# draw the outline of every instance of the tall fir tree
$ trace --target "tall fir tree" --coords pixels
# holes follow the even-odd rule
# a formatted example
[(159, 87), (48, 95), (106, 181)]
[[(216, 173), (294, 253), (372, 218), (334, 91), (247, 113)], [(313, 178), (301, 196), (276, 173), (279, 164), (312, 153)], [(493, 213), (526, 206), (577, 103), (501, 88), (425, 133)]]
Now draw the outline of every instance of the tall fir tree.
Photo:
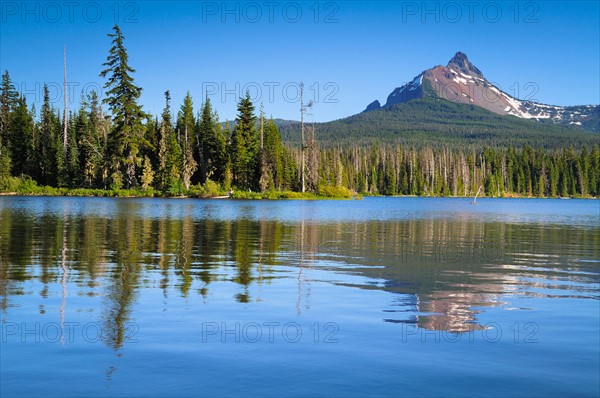
[(8, 183), (8, 179), (11, 175), (12, 164), (11, 153), (10, 149), (11, 145), (10, 140), (11, 136), (10, 132), (11, 114), (17, 104), (18, 98), (18, 94), (15, 89), (14, 85), (11, 80), (8, 70), (5, 70), (2, 79), (0, 87), (0, 185), (4, 186)]
[(229, 136), (229, 129), (224, 127), (219, 121), (219, 116), (217, 111), (213, 109), (212, 114), (213, 128), (212, 133), (209, 137), (207, 146), (209, 155), (209, 161), (207, 177), (214, 181), (223, 182), (229, 166), (229, 158), (227, 152), (227, 148)]
[(182, 152), (182, 163), (181, 167), (182, 181), (186, 189), (189, 189), (192, 177), (198, 167), (198, 163), (194, 157), (194, 143), (195, 121), (192, 98), (188, 90), (178, 115), (177, 129), (180, 140), (180, 144)]
[(0, 87), (0, 147), (10, 147), (10, 141), (9, 126), (10, 124), (10, 114), (18, 104), (19, 96), (10, 77), (8, 70), (5, 70), (2, 76), (2, 79)]
[(118, 25), (114, 25), (114, 33), (108, 35), (112, 40), (112, 44), (107, 61), (102, 65), (106, 67), (99, 76), (109, 78), (104, 87), (107, 91), (104, 102), (108, 104), (112, 112), (113, 126), (108, 141), (108, 152), (111, 157), (111, 165), (114, 182), (118, 186), (123, 180), (127, 188), (136, 186), (136, 168), (141, 165), (140, 147), (144, 142), (145, 127), (142, 121), (147, 117), (138, 103), (142, 90), (139, 86), (135, 85), (132, 75), (135, 71), (129, 64), (129, 59), (124, 43), (124, 37)]
[(83, 102), (79, 117), (79, 124), (83, 130), (78, 132), (79, 136), (78, 140), (81, 172), (83, 185), (88, 188), (103, 187), (105, 177), (104, 163), (106, 144), (104, 136), (104, 132), (106, 128), (103, 118), (102, 110), (100, 106), (98, 96), (96, 92), (92, 91)]
[(172, 122), (170, 103), (171, 99), (168, 89), (165, 93), (165, 107), (162, 114), (162, 118), (160, 126), (159, 158), (158, 181), (160, 189), (164, 192), (170, 191), (174, 192), (178, 192), (178, 187), (181, 182), (181, 167), (182, 163), (181, 158), (182, 156), (181, 151)]
[(283, 167), (285, 162), (286, 150), (281, 141), (280, 131), (272, 118), (266, 122), (264, 129), (264, 135), (263, 158), (264, 166), (269, 177), (269, 184), (268, 188), (272, 188), (280, 190), (284, 187), (284, 171)]
[(160, 123), (157, 117), (148, 114), (146, 121), (146, 143), (143, 148), (143, 156), (149, 158), (154, 173), (153, 186), (156, 186), (157, 178), (157, 174), (159, 166), (159, 157), (160, 135)]
[(56, 158), (56, 149), (54, 146), (56, 136), (60, 130), (60, 122), (56, 117), (55, 111), (50, 102), (50, 96), (48, 87), (44, 83), (43, 92), (43, 102), (40, 117), (39, 133), (40, 137), (38, 149), (40, 156), (39, 170), (40, 176), (39, 182), (44, 185), (56, 185), (56, 175), (57, 171)]
[(222, 182), (227, 163), (226, 154), (226, 140), (219, 122), (217, 113), (213, 111), (210, 99), (207, 97), (202, 107), (201, 113), (196, 128), (196, 133), (198, 145), (199, 170), (198, 175), (200, 183), (204, 183), (207, 179)]
[(17, 105), (14, 110), (10, 115), (9, 128), (9, 141), (11, 145), (10, 150), (12, 154), (12, 172), (14, 176), (27, 175), (31, 176), (32, 168), (33, 155), (34, 149), (33, 145), (34, 121), (31, 113), (27, 106), (26, 98), (22, 96), (17, 101)]
[(244, 98), (240, 98), (238, 105), (238, 112), (231, 138), (230, 148), (231, 164), (234, 185), (239, 189), (244, 190), (252, 189), (256, 190), (257, 182), (257, 167), (258, 143), (255, 124), (256, 120), (254, 113), (254, 106), (251, 101), (249, 92), (247, 92)]

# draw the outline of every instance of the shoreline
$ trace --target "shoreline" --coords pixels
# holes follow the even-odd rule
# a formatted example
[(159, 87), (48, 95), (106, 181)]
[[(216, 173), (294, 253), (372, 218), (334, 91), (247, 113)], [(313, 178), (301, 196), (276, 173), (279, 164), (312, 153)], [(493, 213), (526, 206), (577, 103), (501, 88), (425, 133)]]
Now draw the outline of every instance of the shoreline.
[[(109, 190), (102, 190), (102, 194), (97, 194), (98, 190), (89, 193), (81, 192), (81, 189), (77, 189), (55, 194), (46, 192), (34, 193), (6, 192), (0, 192), (0, 197), (98, 197), (122, 199), (141, 198), (178, 199), (223, 200), (227, 199), (236, 200), (359, 200), (365, 197), (375, 198), (379, 197), (386, 198), (433, 198), (472, 199), (474, 196), (414, 195), (380, 195), (356, 194), (349, 196), (324, 196), (313, 193), (305, 193), (289, 191), (274, 191), (262, 193), (256, 192), (247, 192), (241, 191), (241, 196), (231, 195), (203, 196), (181, 195), (176, 196), (144, 195), (137, 191), (133, 194), (128, 194), (124, 192), (117, 192)], [(598, 200), (600, 198), (591, 196), (561, 197), (560, 196), (554, 197), (524, 196), (512, 194), (502, 196), (479, 196), (478, 199), (559, 199), (564, 200), (577, 199)]]

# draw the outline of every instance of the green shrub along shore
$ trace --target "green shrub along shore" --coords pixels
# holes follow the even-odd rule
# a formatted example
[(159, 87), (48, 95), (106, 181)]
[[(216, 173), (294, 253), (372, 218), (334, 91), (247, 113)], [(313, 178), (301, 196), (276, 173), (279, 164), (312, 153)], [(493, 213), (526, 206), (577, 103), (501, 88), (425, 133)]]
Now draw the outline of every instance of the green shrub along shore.
[[(320, 185), (317, 192), (304, 192), (268, 190), (264, 192), (258, 192), (237, 190), (227, 191), (220, 185), (210, 180), (201, 185), (192, 186), (187, 190), (182, 187), (178, 190), (171, 190), (166, 192), (158, 191), (153, 188), (141, 189), (106, 189), (72, 188), (44, 186), (40, 186), (29, 177), (21, 178), (10, 177), (0, 181), (0, 196), (55, 196), (100, 197), (119, 197), (123, 198), (140, 197), (185, 198), (197, 198), (206, 199), (217, 198), (221, 199), (268, 200), (278, 200), (289, 199), (306, 200), (329, 199), (360, 199), (364, 196), (390, 196), (388, 195), (376, 195), (365, 192), (357, 193), (342, 186), (336, 186)], [(510, 193), (503, 193), (502, 195), (491, 197), (512, 198), (548, 198), (537, 196), (527, 196)], [(391, 195), (400, 197), (405, 196), (454, 197), (446, 195)], [(573, 198), (597, 199), (596, 197), (589, 195), (574, 195)], [(486, 197), (485, 194), (479, 197)]]
[(309, 192), (301, 193), (302, 192), (268, 190), (264, 192), (240, 191), (236, 190), (230, 191), (226, 190), (220, 185), (210, 180), (201, 185), (191, 186), (186, 190), (183, 186), (164, 192), (152, 188), (142, 189), (100, 189), (55, 187), (38, 185), (35, 181), (28, 177), (23, 178), (9, 177), (0, 182), (0, 196), (68, 196), (91, 197), (155, 197), (178, 198), (186, 197), (193, 198), (267, 199), (271, 200), (286, 199), (349, 199), (361, 196), (342, 186), (336, 187), (321, 185), (316, 193)]

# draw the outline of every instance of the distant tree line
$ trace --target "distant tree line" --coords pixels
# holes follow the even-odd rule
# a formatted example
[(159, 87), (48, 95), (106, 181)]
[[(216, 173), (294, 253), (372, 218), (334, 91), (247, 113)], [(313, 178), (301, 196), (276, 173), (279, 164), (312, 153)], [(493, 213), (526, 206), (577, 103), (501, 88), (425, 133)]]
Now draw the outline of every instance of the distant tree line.
[(577, 150), (571, 147), (550, 151), (528, 147), (519, 148), (494, 149), (487, 147), (433, 149), (429, 147), (415, 148), (389, 144), (374, 144), (369, 147), (361, 146), (329, 149), (320, 151), (319, 181), (328, 184), (341, 185), (357, 192), (370, 194), (399, 195), (474, 196), (480, 186), (487, 197), (511, 195), (548, 197), (587, 196), (598, 196), (600, 192), (600, 151), (598, 145)]
[[(0, 190), (8, 190), (13, 178), (30, 179), (41, 185), (56, 187), (105, 189), (137, 189), (165, 195), (179, 195), (189, 193), (191, 189), (213, 184), (221, 190), (263, 191), (272, 190), (300, 191), (303, 172), (308, 191), (317, 192), (324, 186), (344, 187), (360, 193), (391, 195), (473, 195), (481, 186), (488, 197), (515, 194), (530, 196), (597, 196), (600, 192), (600, 153), (598, 145), (562, 148), (553, 150), (532, 147), (512, 148), (403, 146), (399, 144), (379, 143), (320, 148), (314, 138), (301, 148), (287, 146), (282, 143), (280, 131), (273, 120), (265, 120), (262, 108), (258, 118), (248, 92), (238, 103), (238, 114), (232, 125), (223, 126), (209, 99), (205, 99), (197, 113), (194, 108), (193, 100), (188, 91), (177, 113), (172, 112), (170, 92), (165, 91), (165, 106), (159, 118), (145, 113), (139, 103), (142, 88), (135, 84), (121, 30), (115, 25), (110, 51), (100, 76), (107, 78), (105, 102), (111, 114), (105, 114), (98, 93), (92, 92), (81, 100), (80, 108), (65, 118), (51, 103), (48, 87), (44, 84), (42, 105), (39, 115), (34, 107), (28, 107), (25, 96), (17, 92), (7, 70), (2, 76), (0, 91)], [(301, 166), (302, 151), (305, 158), (305, 170)]]

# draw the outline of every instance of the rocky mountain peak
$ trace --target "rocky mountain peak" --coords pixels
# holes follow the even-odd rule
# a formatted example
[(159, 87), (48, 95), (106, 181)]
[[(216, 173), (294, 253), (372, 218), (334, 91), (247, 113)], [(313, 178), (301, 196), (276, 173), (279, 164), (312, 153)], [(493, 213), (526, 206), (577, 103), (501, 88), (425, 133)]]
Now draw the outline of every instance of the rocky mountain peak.
[(389, 109), (391, 106), (426, 97), (431, 97), (462, 104), (466, 104), (479, 107), (500, 115), (508, 115), (524, 119), (529, 119), (567, 125), (577, 125), (592, 131), (600, 131), (600, 105), (564, 107), (539, 103), (527, 100), (520, 100), (508, 94), (485, 79), (481, 71), (470, 62), (466, 54), (459, 51), (452, 58), (445, 67), (439, 65), (424, 71), (414, 77), (412, 81), (404, 83), (392, 91), (383, 107), (378, 101), (374, 101), (367, 106), (364, 112), (375, 111), (382, 108)]
[(455, 69), (467, 75), (483, 78), (482, 72), (469, 61), (467, 56), (465, 53), (458, 51), (454, 56), (449, 62), (447, 66), (448, 68)]

